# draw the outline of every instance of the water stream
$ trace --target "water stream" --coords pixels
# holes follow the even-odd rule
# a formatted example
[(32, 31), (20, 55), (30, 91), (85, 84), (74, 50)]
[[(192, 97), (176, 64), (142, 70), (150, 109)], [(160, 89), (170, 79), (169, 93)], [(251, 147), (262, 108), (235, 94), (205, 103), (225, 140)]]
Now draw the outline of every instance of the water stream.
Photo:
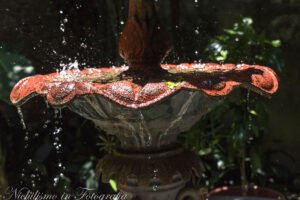
[(52, 133), (53, 146), (55, 150), (57, 166), (58, 169), (54, 178), (53, 179), (53, 185), (55, 188), (58, 184), (60, 180), (65, 178), (64, 172), (65, 170), (65, 166), (63, 165), (62, 158), (62, 145), (61, 136), (63, 131), (62, 126), (62, 114), (61, 109), (55, 109), (54, 112), (54, 120), (55, 118), (54, 125), (54, 130)]
[(188, 109), (193, 101), (194, 96), (195, 98), (196, 92), (190, 92), (189, 95), (189, 97), (185, 103), (182, 107), (177, 115), (177, 117), (164, 132), (164, 133), (160, 135), (159, 140), (159, 146), (161, 146), (161, 142), (164, 136), (168, 134), (171, 129), (178, 123), (182, 120), (183, 116), (185, 115), (188, 110)]
[[(29, 132), (25, 122), (23, 113), (20, 106), (18, 106), (17, 109), (20, 118), (20, 122), (25, 133), (24, 138), (24, 152), (26, 159), (25, 166), (21, 170), (21, 184), (26, 184), (29, 180), (31, 189), (36, 189), (37, 182), (41, 181), (41, 175), (39, 169), (34, 166), (34, 159), (30, 155), (30, 144), (33, 138)], [(53, 146), (55, 150), (57, 167), (57, 172), (53, 179), (53, 187), (57, 186), (60, 180), (65, 178), (64, 172), (65, 168), (62, 161), (62, 146), (61, 135), (63, 131), (62, 126), (62, 115), (61, 110), (55, 108), (54, 113), (54, 129), (51, 133), (52, 137)], [(46, 120), (43, 125), (43, 129), (47, 129), (52, 120)], [(40, 133), (35, 133), (33, 137), (38, 137)], [(46, 108), (49, 108), (48, 103)]]
[[(23, 113), (20, 106), (17, 106), (17, 111), (19, 115), (20, 118), (20, 122), (25, 133), (24, 136), (24, 153), (27, 161), (26, 162), (26, 166), (24, 166), (21, 170), (21, 184), (24, 184), (25, 179), (28, 178), (30, 178), (26, 180), (29, 180), (31, 184), (31, 188), (34, 189), (36, 186), (36, 182), (37, 180), (40, 181), (40, 177), (38, 173), (37, 174), (38, 170), (37, 168), (33, 170), (37, 173), (33, 173), (31, 169), (33, 168), (32, 163), (33, 165), (33, 160), (30, 156), (29, 152), (30, 142), (31, 138), (25, 122)], [(29, 169), (30, 169), (30, 172), (26, 171), (25, 167)]]

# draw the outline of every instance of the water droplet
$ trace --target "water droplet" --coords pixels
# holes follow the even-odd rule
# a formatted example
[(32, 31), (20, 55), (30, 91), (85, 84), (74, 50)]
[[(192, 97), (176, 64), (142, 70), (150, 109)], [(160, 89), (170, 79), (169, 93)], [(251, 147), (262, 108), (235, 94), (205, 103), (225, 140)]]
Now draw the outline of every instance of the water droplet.
[(67, 44), (65, 37), (63, 37), (62, 44), (65, 45)]
[(60, 178), (56, 177), (52, 180), (54, 180), (53, 186), (57, 186), (57, 185), (59, 181), (59, 179)]
[(30, 165), (32, 164), (32, 159), (28, 159), (27, 164)]
[(158, 186), (156, 185), (155, 185), (152, 187), (153, 191), (157, 191), (158, 190)]
[(63, 24), (60, 24), (60, 30), (63, 32), (65, 32), (65, 28)]
[(87, 45), (85, 43), (81, 43), (80, 46), (84, 48), (87, 48)]

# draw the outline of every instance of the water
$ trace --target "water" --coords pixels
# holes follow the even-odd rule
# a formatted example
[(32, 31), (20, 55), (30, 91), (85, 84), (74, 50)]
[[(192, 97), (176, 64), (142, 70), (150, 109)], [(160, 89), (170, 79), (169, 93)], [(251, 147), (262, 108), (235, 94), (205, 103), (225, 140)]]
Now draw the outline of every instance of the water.
[(62, 158), (62, 152), (63, 154), (62, 148), (63, 148), (61, 140), (61, 135), (63, 131), (62, 126), (62, 113), (61, 109), (55, 109), (54, 112), (54, 120), (55, 118), (54, 125), (55, 125), (54, 130), (52, 133), (52, 137), (53, 145), (57, 159), (57, 165), (56, 165), (58, 169), (54, 178), (53, 179), (53, 186), (55, 187), (58, 185), (59, 181), (65, 178), (64, 172), (65, 170), (65, 166), (63, 165)]
[[(23, 113), (20, 107), (18, 105), (17, 110), (20, 117), (20, 122), (24, 131), (25, 131), (24, 140), (24, 149), (25, 155), (27, 158), (26, 163), (24, 163), (27, 165), (23, 167), (21, 171), (21, 180), (22, 180), (21, 184), (23, 184), (25, 180), (29, 182), (32, 189), (36, 187), (38, 181), (41, 181), (40, 173), (38, 168), (34, 168), (34, 160), (29, 155), (29, 151), (30, 143), (32, 140), (31, 135), (30, 135), (25, 122)], [(61, 127), (62, 127), (62, 113), (60, 109), (56, 109), (55, 111), (54, 109), (54, 129), (52, 132), (52, 138), (56, 156), (57, 158), (57, 169), (58, 169), (54, 178), (53, 179), (53, 186), (57, 186), (60, 180), (65, 178), (64, 171), (65, 171), (65, 167), (63, 164), (61, 156), (62, 154), (62, 149), (61, 134), (63, 130)], [(43, 125), (43, 128), (48, 128), (51, 123), (51, 120), (46, 120)], [(40, 133), (36, 133), (35, 132), (34, 137), (38, 137)]]
[(147, 126), (147, 123), (145, 121), (144, 116), (142, 112), (142, 111), (139, 112), (140, 116), (140, 131), (141, 135), (140, 138), (143, 146), (149, 146), (147, 147), (151, 146), (152, 142), (152, 137), (150, 132)]
[(67, 42), (64, 34), (66, 30), (66, 23), (68, 23), (68, 20), (65, 16), (64, 18), (64, 13), (61, 9), (59, 12), (59, 13), (61, 17), (59, 28), (62, 33), (63, 33), (62, 44), (65, 45), (67, 44)]
[(160, 135), (159, 140), (159, 146), (161, 145), (161, 141), (165, 135), (167, 135), (172, 128), (175, 127), (176, 124), (180, 122), (181, 122), (181, 121), (183, 117), (186, 113), (188, 110), (188, 109), (193, 101), (193, 99), (197, 93), (195, 92), (190, 92), (189, 95), (189, 97), (185, 103), (182, 107), (177, 115), (177, 117), (164, 132), (164, 133)]
[(251, 93), (249, 89), (247, 92), (247, 110), (249, 114), (248, 117), (249, 122), (248, 129), (250, 132), (252, 129), (252, 119), (253, 121), (252, 117), (251, 112), (250, 114), (251, 110), (250, 105), (251, 104), (250, 99), (250, 93)]
[(20, 121), (24, 131), (25, 130), (27, 129), (27, 128), (25, 123), (23, 114), (20, 106), (17, 106), (17, 110), (21, 121)]
[[(30, 139), (30, 135), (25, 122), (23, 113), (20, 106), (17, 106), (17, 111), (20, 117), (20, 122), (25, 133), (24, 136), (24, 152), (26, 157), (27, 157), (26, 166), (29, 170), (30, 169), (32, 168), (33, 160), (29, 155)], [(34, 174), (31, 172), (27, 175), (25, 167), (24, 166), (21, 170), (21, 184), (25, 183), (23, 182), (26, 177), (29, 177), (29, 180), (31, 184), (31, 188), (34, 189), (36, 186), (36, 181), (37, 177), (39, 180), (39, 176), (36, 174)]]

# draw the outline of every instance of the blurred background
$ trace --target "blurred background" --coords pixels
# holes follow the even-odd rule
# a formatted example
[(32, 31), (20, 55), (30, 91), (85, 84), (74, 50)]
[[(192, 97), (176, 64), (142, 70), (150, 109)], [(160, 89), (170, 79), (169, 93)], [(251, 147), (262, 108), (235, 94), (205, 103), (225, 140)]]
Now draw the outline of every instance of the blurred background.
[[(236, 185), (246, 182), (276, 189), (292, 200), (300, 196), (300, 89), (300, 70), (298, 58), (300, 50), (300, 0), (157, 0), (160, 11), (159, 16), (173, 43), (173, 50), (164, 62), (172, 63), (191, 62), (219, 62), (258, 64), (270, 66), (277, 72), (280, 79), (280, 89), (270, 100), (256, 95), (242, 89), (234, 92), (224, 104), (202, 120), (189, 132), (181, 136), (180, 142), (203, 158), (207, 172), (199, 183), (211, 189), (222, 185)], [(44, 192), (51, 191), (62, 192), (75, 190), (79, 187), (95, 188), (101, 193), (113, 192), (113, 181), (110, 185), (102, 184), (95, 175), (94, 170), (98, 160), (106, 153), (110, 152), (119, 145), (115, 139), (96, 129), (92, 123), (65, 109), (55, 110), (49, 107), (42, 97), (36, 97), (22, 106), (22, 113), (27, 129), (23, 130), (19, 111), (9, 102), (9, 94), (14, 84), (23, 77), (35, 74), (45, 74), (78, 64), (79, 68), (92, 67), (104, 67), (124, 64), (118, 54), (118, 39), (126, 20), (128, 5), (128, 0), (43, 0), (0, 0), (0, 160), (0, 191), (8, 186), (18, 187), (26, 185)]]

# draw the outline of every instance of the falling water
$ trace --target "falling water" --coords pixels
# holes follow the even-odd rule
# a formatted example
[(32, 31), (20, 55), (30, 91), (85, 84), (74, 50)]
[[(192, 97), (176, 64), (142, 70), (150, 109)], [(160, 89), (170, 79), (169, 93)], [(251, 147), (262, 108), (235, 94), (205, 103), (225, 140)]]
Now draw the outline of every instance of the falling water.
[[(24, 131), (25, 131), (24, 142), (24, 150), (25, 154), (28, 154), (30, 141), (30, 136), (29, 132), (25, 123), (24, 116), (20, 106), (17, 106), (17, 110), (20, 117), (20, 122)], [(38, 174), (34, 174), (30, 172), (29, 177), (29, 179), (31, 183), (31, 187), (34, 188), (36, 187), (36, 177), (39, 181), (40, 179)], [(32, 157), (31, 159), (29, 155), (26, 155), (27, 158), (26, 165), (29, 169), (32, 168)], [(25, 179), (26, 175), (26, 170), (24, 166), (21, 171), (21, 184), (23, 184), (23, 180)]]
[(65, 29), (65, 25), (68, 21), (68, 19), (63, 17), (64, 14), (65, 13), (61, 10), (60, 9), (59, 13), (63, 18), (60, 20), (60, 26), (59, 28), (60, 30), (63, 34), (62, 44), (65, 45), (67, 44), (66, 39), (64, 35), (66, 27)]
[(182, 107), (177, 115), (177, 117), (164, 132), (164, 133), (160, 135), (159, 140), (159, 145), (161, 145), (161, 141), (165, 135), (167, 135), (172, 128), (179, 122), (181, 121), (181, 120), (188, 110), (193, 101), (194, 96), (195, 98), (196, 93), (194, 92), (190, 92), (189, 95), (189, 97), (185, 103)]
[(139, 111), (140, 119), (140, 132), (142, 144), (148, 146), (148, 147), (151, 146), (152, 142), (152, 139), (151, 134), (147, 126), (147, 122), (146, 124), (144, 116), (142, 112), (143, 111)]
[(28, 129), (27, 128), (25, 123), (23, 114), (20, 106), (17, 106), (17, 110), (20, 117), (21, 122), (23, 129), (24, 130)]
[(153, 171), (153, 175), (154, 185), (152, 187), (153, 191), (157, 191), (158, 190), (158, 186), (157, 182), (158, 178), (158, 174), (156, 174), (160, 171), (158, 169), (154, 169)]
[(54, 123), (55, 125), (53, 133), (52, 131), (53, 141), (53, 145), (56, 153), (57, 159), (57, 167), (58, 169), (57, 174), (53, 179), (53, 185), (55, 188), (58, 184), (60, 180), (65, 178), (64, 173), (65, 168), (62, 162), (61, 153), (62, 155), (62, 149), (61, 134), (63, 130), (62, 127), (62, 113), (60, 109), (55, 109), (54, 114), (55, 121)]
[(195, 0), (195, 3), (196, 7), (199, 7), (199, 3), (198, 0)]
[(248, 130), (251, 131), (252, 129), (252, 120), (253, 122), (252, 116), (250, 112), (251, 112), (250, 103), (250, 90), (248, 90), (247, 93), (247, 110), (249, 114), (248, 115), (248, 119), (249, 121), (248, 126)]

